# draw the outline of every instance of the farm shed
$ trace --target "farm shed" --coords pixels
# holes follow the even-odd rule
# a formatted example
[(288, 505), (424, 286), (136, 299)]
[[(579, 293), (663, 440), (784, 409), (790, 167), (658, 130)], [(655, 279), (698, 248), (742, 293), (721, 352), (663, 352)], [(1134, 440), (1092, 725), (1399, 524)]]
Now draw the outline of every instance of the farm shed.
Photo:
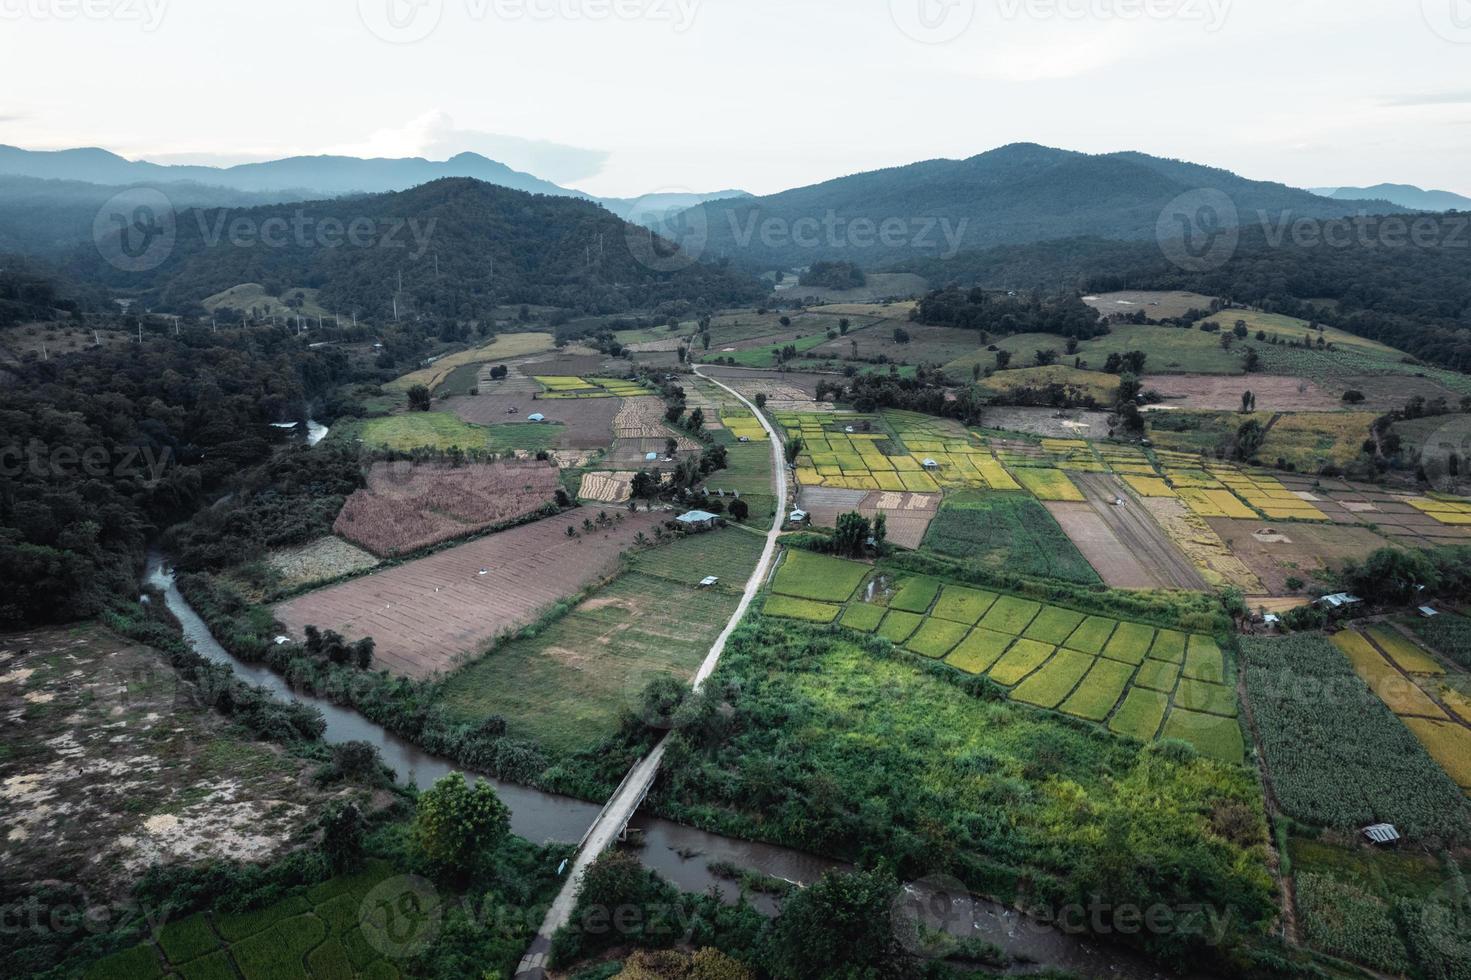
[(1330, 612), (1343, 610), (1362, 604), (1364, 600), (1347, 593), (1340, 593), (1321, 597), (1316, 603)]
[(528, 421), (534, 423), (542, 423), (546, 421), (546, 416), (540, 413), (536, 413), (528, 416)]
[(1439, 615), (1438, 611), (1429, 606), (1423, 606), (1419, 608), (1418, 612), (1421, 617), (1427, 619), (1432, 619), (1438, 617)]
[(686, 513), (677, 518), (678, 523), (687, 530), (703, 531), (713, 529), (718, 519), (717, 515), (704, 511), (697, 510)]
[(1396, 827), (1390, 824), (1379, 824), (1365, 828), (1363, 833), (1370, 842), (1380, 846), (1387, 846), (1396, 844), (1401, 840), (1401, 836)]

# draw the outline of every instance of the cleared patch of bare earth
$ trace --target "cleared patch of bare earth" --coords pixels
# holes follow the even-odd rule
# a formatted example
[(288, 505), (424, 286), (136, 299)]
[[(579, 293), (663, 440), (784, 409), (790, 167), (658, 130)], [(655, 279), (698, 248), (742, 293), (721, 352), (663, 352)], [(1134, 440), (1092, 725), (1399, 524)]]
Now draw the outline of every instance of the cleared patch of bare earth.
[(1073, 479), (1088, 499), (1087, 504), (1098, 522), (1089, 521), (1083, 514), (1049, 504), (1048, 508), (1107, 584), (1118, 587), (1149, 588), (1204, 589), (1206, 584), (1195, 564), (1179, 549), (1161, 524), (1124, 489), (1122, 482), (1109, 474), (1073, 474)]
[(559, 483), (557, 467), (542, 461), (506, 461), (458, 466), (396, 462), (376, 463), (368, 475), (367, 487), (351, 495), (334, 523), (334, 533), (380, 556), (403, 555), (532, 515), (552, 502)]
[(1208, 310), (1212, 301), (1210, 297), (1195, 293), (1175, 291), (1125, 291), (1084, 297), (1083, 302), (1106, 316), (1123, 313), (1131, 314), (1142, 310), (1150, 320), (1155, 320), (1179, 317), (1192, 310)]
[(0, 636), (0, 735), (7, 750), (0, 756), (1, 876), (12, 893), (42, 882), (65, 882), (99, 901), (123, 897), (138, 874), (152, 864), (214, 860), (265, 862), (313, 839), (312, 824), (326, 802), (353, 791), (318, 789), (309, 777), (318, 765), (289, 755), (278, 746), (241, 737), (227, 719), (204, 706), (159, 653), (91, 624)]
[(583, 508), (494, 535), (409, 563), (275, 605), (274, 613), (293, 636), (303, 637), (307, 624), (334, 630), (353, 639), (370, 636), (376, 641), (375, 662), (396, 675), (424, 678), (450, 670), (501, 637), (531, 624), (554, 604), (613, 573), (639, 532), (650, 533), (664, 515), (609, 509), (610, 526), (584, 531), (583, 520), (597, 520), (598, 510)]
[(901, 547), (918, 550), (929, 527), (939, 510), (943, 495), (876, 491), (870, 492), (814, 487), (801, 489), (800, 505), (809, 515), (814, 527), (834, 527), (840, 515), (856, 511), (871, 519), (882, 513), (886, 516), (888, 541)]
[(984, 413), (983, 424), (988, 428), (1052, 438), (1079, 439), (1104, 439), (1109, 436), (1108, 413), (1079, 410), (1060, 410), (1048, 408), (988, 407)]
[(1290, 412), (1335, 410), (1343, 408), (1342, 393), (1325, 389), (1311, 381), (1294, 377), (1261, 375), (1239, 376), (1170, 374), (1148, 376), (1145, 380), (1145, 390), (1159, 393), (1165, 400), (1160, 405), (1150, 406), (1154, 410), (1173, 408), (1211, 410), (1240, 410), (1244, 392), (1251, 391), (1255, 397), (1258, 410)]
[(1287, 578), (1296, 578), (1306, 584), (1331, 585), (1333, 580), (1328, 570), (1341, 568), (1346, 562), (1362, 560), (1378, 549), (1390, 546), (1390, 541), (1366, 527), (1298, 522), (1282, 524), (1212, 517), (1207, 522), (1234, 554), (1254, 571), (1271, 595), (1287, 595), (1291, 593), (1286, 584)]

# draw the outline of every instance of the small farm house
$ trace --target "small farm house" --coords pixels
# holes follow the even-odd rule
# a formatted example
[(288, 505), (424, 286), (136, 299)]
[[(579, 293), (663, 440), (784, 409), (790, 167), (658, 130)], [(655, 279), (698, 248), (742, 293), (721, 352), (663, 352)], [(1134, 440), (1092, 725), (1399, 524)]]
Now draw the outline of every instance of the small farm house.
[(546, 421), (546, 416), (540, 413), (536, 413), (528, 416), (528, 421), (534, 423), (542, 423)]
[(683, 529), (691, 531), (705, 531), (715, 528), (719, 516), (705, 511), (695, 510), (687, 513), (677, 518), (677, 522)]

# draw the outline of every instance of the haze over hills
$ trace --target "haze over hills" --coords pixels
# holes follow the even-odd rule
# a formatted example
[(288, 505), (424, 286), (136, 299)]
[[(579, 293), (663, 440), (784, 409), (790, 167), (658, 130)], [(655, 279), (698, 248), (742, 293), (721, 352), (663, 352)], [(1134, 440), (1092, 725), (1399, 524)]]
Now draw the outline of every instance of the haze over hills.
[[(745, 192), (726, 190), (713, 193), (654, 194), (634, 199), (598, 198), (525, 173), (475, 153), (461, 153), (442, 162), (419, 157), (367, 159), (340, 155), (301, 156), (232, 166), (167, 165), (131, 160), (97, 147), (38, 152), (0, 144), (0, 175), (74, 181), (109, 186), (182, 184), (233, 190), (258, 195), (257, 203), (400, 191), (448, 177), (467, 177), (519, 191), (596, 201), (623, 218), (633, 213), (689, 206), (709, 199), (739, 196)], [(175, 206), (191, 206), (197, 202), (191, 198)]]
[[(821, 259), (845, 259), (870, 267), (978, 248), (1084, 236), (1121, 240), (1153, 240), (1164, 207), (1181, 195), (1206, 188), (1229, 196), (1241, 222), (1259, 221), (1259, 213), (1316, 218), (1403, 210), (1382, 202), (1331, 199), (1278, 183), (1250, 180), (1224, 170), (1132, 152), (1092, 155), (1030, 144), (1013, 144), (964, 160), (935, 160), (845, 177), (768, 196), (706, 205), (683, 216), (668, 231), (686, 242), (706, 237), (709, 254), (734, 256), (764, 267), (802, 265)], [(885, 238), (871, 229), (888, 222), (893, 234)], [(851, 224), (865, 218), (872, 226)]]
[(1368, 187), (1314, 188), (1312, 192), (1328, 198), (1340, 200), (1361, 199), (1384, 200), (1408, 209), (1430, 211), (1471, 210), (1471, 198), (1453, 192), (1437, 190), (1426, 190), (1413, 185), (1384, 183)]

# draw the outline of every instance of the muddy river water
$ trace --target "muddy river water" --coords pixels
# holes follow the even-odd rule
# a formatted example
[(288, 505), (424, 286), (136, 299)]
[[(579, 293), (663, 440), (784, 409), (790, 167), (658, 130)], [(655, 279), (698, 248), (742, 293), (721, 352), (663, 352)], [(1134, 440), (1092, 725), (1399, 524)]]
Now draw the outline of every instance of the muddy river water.
[[(1048, 968), (1122, 980), (1161, 980), (1173, 976), (1126, 952), (1057, 930), (1002, 905), (970, 897), (953, 898), (916, 884), (907, 888), (901, 916), (921, 915), (926, 922), (960, 937), (991, 942), (1017, 958), (1016, 974)], [(279, 698), (315, 707), (326, 721), (324, 740), (330, 744), (357, 741), (373, 744), (401, 782), (423, 789), (458, 768), (417, 748), (350, 709), (291, 689), (284, 679), (266, 667), (239, 661), (221, 646), (175, 586), (173, 573), (157, 555), (148, 564), (144, 583), (160, 591), (191, 646), (206, 659), (228, 666), (244, 682), (268, 689)], [(806, 886), (840, 863), (799, 851), (711, 834), (641, 813), (631, 826), (642, 832), (643, 845), (639, 852), (642, 862), (686, 892), (707, 893), (713, 889), (728, 901), (737, 898), (739, 886), (713, 875), (708, 866), (716, 861)], [(598, 805), (480, 776), (492, 785), (511, 811), (512, 832), (538, 843), (577, 843), (601, 812)], [(775, 914), (776, 901), (766, 895), (752, 894), (748, 899), (766, 914)]]

